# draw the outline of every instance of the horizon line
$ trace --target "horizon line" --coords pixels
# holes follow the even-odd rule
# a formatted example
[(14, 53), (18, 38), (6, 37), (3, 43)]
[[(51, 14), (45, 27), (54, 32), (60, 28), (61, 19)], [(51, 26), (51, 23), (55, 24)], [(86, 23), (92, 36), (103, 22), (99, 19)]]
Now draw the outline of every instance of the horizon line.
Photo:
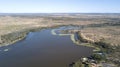
[(67, 13), (65, 14), (70, 13), (104, 13), (102, 14), (107, 13), (120, 13), (120, 12), (0, 12), (1, 13), (11, 14), (20, 13), (18, 14), (27, 13), (25, 14), (30, 13), (34, 13), (35, 14), (40, 13), (43, 14), (41, 13), (46, 14), (60, 14), (64, 13), (62, 14)]

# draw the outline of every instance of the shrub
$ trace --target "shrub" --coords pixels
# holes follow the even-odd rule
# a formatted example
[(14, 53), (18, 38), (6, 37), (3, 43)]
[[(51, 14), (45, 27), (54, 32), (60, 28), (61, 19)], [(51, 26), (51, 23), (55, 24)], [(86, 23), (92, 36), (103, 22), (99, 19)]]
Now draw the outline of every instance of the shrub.
[(93, 54), (92, 57), (94, 60), (100, 61), (105, 59), (105, 56), (100, 54)]

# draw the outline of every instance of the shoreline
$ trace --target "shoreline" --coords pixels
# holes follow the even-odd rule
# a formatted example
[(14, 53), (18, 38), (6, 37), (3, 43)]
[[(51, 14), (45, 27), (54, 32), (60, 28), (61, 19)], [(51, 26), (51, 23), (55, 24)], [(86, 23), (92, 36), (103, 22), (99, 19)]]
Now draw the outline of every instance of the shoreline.
[(11, 45), (17, 42), (26, 38), (26, 36), (30, 33), (28, 32), (33, 32), (38, 31), (42, 29), (45, 29), (47, 27), (35, 27), (37, 28), (23, 29), (25, 30), (16, 31), (11, 33), (5, 34), (0, 36), (1, 39), (0, 43), (0, 47)]
[(0, 36), (0, 47), (7, 46), (15, 43), (19, 41), (24, 39), (24, 37), (25, 39), (29, 32), (41, 31), (40, 30), (48, 28), (56, 28), (62, 26), (69, 26), (67, 25), (54, 25), (56, 26), (52, 26), (46, 27), (47, 26), (43, 27), (35, 27), (26, 29), (13, 32), (6, 34)]
[[(103, 53), (107, 54), (106, 52), (109, 51), (110, 48), (108, 49), (108, 48), (106, 48), (106, 47), (109, 47), (105, 45), (106, 43), (104, 43), (104, 45), (102, 45), (103, 46), (105, 45), (106, 47), (105, 48), (100, 48), (101, 47), (101, 44), (102, 42), (96, 42), (94, 40), (92, 40), (86, 37), (82, 32), (79, 31), (74, 34), (57, 34), (55, 33), (55, 30), (53, 30), (51, 31), (53, 35), (59, 35), (59, 36), (70, 35), (70, 37), (74, 44), (75, 43), (76, 45), (86, 46), (86, 47), (92, 47), (92, 48), (95, 48), (95, 50), (93, 50), (93, 55), (94, 53), (98, 53), (101, 52), (101, 50), (103, 49), (103, 50), (106, 50), (106, 52), (102, 51)], [(2, 44), (0, 44), (0, 47), (2, 47), (2, 46), (7, 46), (17, 42), (23, 39), (26, 38), (27, 35), (28, 35), (28, 33), (33, 31), (34, 32), (34, 31), (37, 31), (42, 29), (46, 29), (46, 28), (56, 28), (56, 27), (60, 27), (60, 26), (51, 26), (51, 27), (38, 27), (39, 28), (26, 29), (18, 32), (14, 32), (7, 35), (5, 35), (3, 37), (5, 36), (6, 40), (9, 40), (10, 39), (10, 41), (7, 41)], [(15, 36), (13, 37), (13, 40), (11, 40), (11, 38), (12, 36)], [(75, 36), (77, 36), (77, 40), (75, 39)], [(9, 38), (9, 35), (12, 35), (12, 36), (10, 36), (10, 38)], [(83, 42), (82, 44), (80, 42)], [(16, 36), (18, 36), (16, 37)], [(63, 25), (64, 26), (64, 25)], [(15, 38), (14, 37), (15, 37)], [(97, 46), (96, 46), (97, 45)]]
[[(89, 59), (89, 57), (84, 57), (82, 58), (78, 60), (80, 61), (76, 61), (73, 65), (74, 67), (77, 63), (77, 65), (83, 65), (88, 64), (90, 66), (93, 64), (102, 66), (104, 61), (105, 64), (110, 64), (116, 67), (118, 64), (116, 64), (112, 61), (108, 61), (111, 60), (107, 58), (109, 58), (108, 55), (112, 53), (108, 53), (111, 52), (113, 52), (114, 51), (113, 46), (112, 46), (107, 43), (100, 41), (96, 42), (93, 40), (86, 37), (82, 32), (78, 31), (77, 34), (78, 39), (76, 41), (78, 45), (81, 45), (80, 42), (84, 42), (85, 43), (81, 46), (85, 46), (94, 48), (96, 50), (93, 50), (93, 55), (91, 55)], [(95, 64), (97, 63), (91, 63), (91, 58), (91, 57), (95, 58), (93, 57), (97, 58), (98, 55), (99, 59), (100, 60), (95, 59), (97, 60), (93, 59), (92, 60), (93, 60), (99, 63)], [(83, 60), (80, 60), (82, 59), (87, 59), (86, 62), (83, 62)], [(101, 55), (101, 59), (100, 57)]]
[(15, 32), (14, 32), (7, 34), (1, 36), (1, 40), (0, 47), (7, 46), (15, 43), (19, 41), (24, 39), (24, 37), (25, 39), (28, 34), (30, 32), (26, 30), (27, 31), (21, 31), (17, 32), (19, 31)]

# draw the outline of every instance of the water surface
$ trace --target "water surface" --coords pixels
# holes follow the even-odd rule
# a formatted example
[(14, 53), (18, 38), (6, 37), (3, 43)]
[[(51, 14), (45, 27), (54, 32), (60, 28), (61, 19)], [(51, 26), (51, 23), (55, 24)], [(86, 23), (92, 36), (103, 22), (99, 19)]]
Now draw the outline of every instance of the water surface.
[(82, 57), (86, 56), (90, 56), (88, 55), (92, 54), (92, 48), (81, 46), (79, 46), (73, 43), (72, 40), (71, 40), (69, 35), (65, 36), (52, 35), (51, 33), (51, 29), (47, 29), (37, 32), (30, 32), (25, 39), (18, 42), (14, 44), (9, 46), (3, 47), (0, 48), (0, 67), (68, 67), (70, 63), (74, 62), (75, 61), (76, 61)]

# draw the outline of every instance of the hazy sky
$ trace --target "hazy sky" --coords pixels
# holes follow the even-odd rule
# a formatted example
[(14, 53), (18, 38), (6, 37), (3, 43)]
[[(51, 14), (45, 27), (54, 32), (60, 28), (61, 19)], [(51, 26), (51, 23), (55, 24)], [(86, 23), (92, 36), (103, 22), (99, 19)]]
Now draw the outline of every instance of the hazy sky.
[(120, 13), (120, 0), (0, 0), (0, 12), (7, 13), (71, 13), (76, 12), (89, 13), (93, 12), (100, 13)]

